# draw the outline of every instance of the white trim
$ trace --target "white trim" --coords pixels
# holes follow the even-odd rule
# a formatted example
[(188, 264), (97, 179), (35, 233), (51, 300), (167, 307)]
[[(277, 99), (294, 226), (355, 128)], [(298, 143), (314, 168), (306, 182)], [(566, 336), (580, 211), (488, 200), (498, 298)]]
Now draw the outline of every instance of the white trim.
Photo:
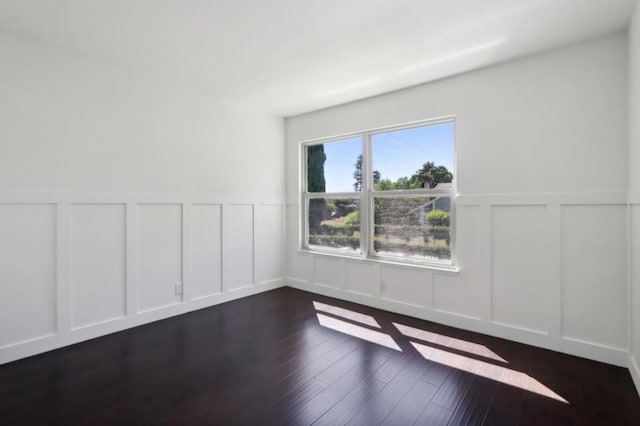
[(492, 324), (497, 326), (505, 328), (505, 329), (514, 330), (518, 333), (523, 333), (535, 334), (548, 337), (549, 333), (543, 330), (535, 329), (527, 327), (519, 326), (515, 324), (511, 324), (506, 322), (492, 320)]
[(633, 240), (632, 205), (628, 203), (626, 210), (626, 282), (626, 291), (627, 295), (626, 299), (627, 303), (627, 344), (628, 352), (631, 353), (633, 349), (633, 283), (632, 264)]
[[(277, 284), (282, 282), (283, 281), (282, 278), (274, 278), (276, 279), (271, 279), (260, 281), (254, 284), (256, 286), (266, 286), (277, 285)], [(280, 285), (278, 286), (282, 286), (284, 285)]]
[(640, 312), (633, 312), (633, 301), (635, 296), (634, 289), (634, 281), (640, 278), (633, 275), (633, 265), (632, 261), (635, 254), (633, 237), (635, 232), (640, 232), (639, 224), (634, 223), (633, 216), (635, 206), (639, 205), (640, 197), (640, 192), (630, 192), (628, 198), (629, 203), (627, 207), (627, 278), (628, 312), (627, 317), (628, 325), (628, 333), (627, 338), (629, 357), (628, 367), (637, 392), (640, 396), (640, 370), (633, 351), (636, 344), (634, 335), (640, 334), (640, 330), (634, 330), (635, 316), (640, 314)]
[(358, 291), (354, 290), (346, 289), (345, 291), (348, 293), (353, 294), (357, 296), (371, 298), (375, 297), (374, 295)]
[(393, 298), (382, 296), (378, 299), (381, 301), (388, 302), (401, 305), (405, 307), (424, 310), (426, 308), (424, 305), (416, 303), (404, 302)]
[[(477, 206), (486, 204), (497, 205), (515, 206), (524, 205), (546, 205), (550, 204), (567, 205), (596, 205), (600, 204), (611, 205), (640, 204), (640, 192), (630, 192), (627, 198), (627, 192), (623, 191), (597, 191), (592, 192), (570, 192), (512, 193), (478, 194), (456, 194), (456, 206)], [(286, 198), (286, 204), (291, 206), (296, 205), (300, 205), (300, 200), (296, 198)], [(396, 191), (402, 194), (410, 194), (410, 192)], [(383, 195), (387, 193), (397, 192), (395, 191), (385, 191)], [(375, 195), (382, 193), (382, 190)]]
[(628, 203), (631, 204), (640, 204), (640, 191), (629, 191), (628, 194)]
[(56, 204), (60, 203), (77, 204), (183, 204), (246, 204), (269, 205), (280, 205), (284, 203), (282, 199), (254, 197), (248, 200), (247, 195), (195, 193), (145, 193), (123, 192), (90, 192), (26, 191), (17, 192), (9, 191), (0, 191), (0, 204)]
[(356, 137), (366, 133), (374, 134), (425, 126), (428, 125), (434, 125), (448, 122), (455, 121), (456, 117), (455, 115), (448, 115), (424, 120), (417, 120), (405, 123), (385, 126), (375, 128), (363, 129), (335, 135), (319, 138), (314, 138), (301, 141), (298, 144), (316, 144), (323, 143)]
[(227, 255), (225, 252), (225, 243), (226, 239), (225, 226), (226, 217), (228, 214), (228, 207), (223, 204), (220, 208), (220, 288), (222, 294), (227, 294), (229, 291), (229, 284), (227, 283), (225, 269), (225, 258)]
[(223, 303), (282, 287), (285, 283), (280, 279), (263, 285), (240, 288), (229, 293), (206, 296), (188, 302), (172, 304), (167, 306), (146, 311), (133, 316), (120, 317), (75, 329), (72, 333), (52, 334), (7, 345), (0, 348), (0, 365), (6, 363), (44, 352), (127, 329)]
[(182, 204), (182, 251), (182, 293), (180, 296), (182, 302), (192, 300), (193, 282), (193, 246), (192, 242), (193, 236), (193, 224), (192, 213), (193, 205), (188, 203)]
[(492, 321), (494, 317), (493, 309), (494, 307), (493, 270), (493, 261), (494, 259), (493, 252), (492, 231), (493, 223), (492, 205), (483, 205), (479, 207), (479, 221), (484, 224), (478, 231), (478, 237), (481, 247), (479, 251), (480, 261), (478, 262), (479, 266), (479, 274), (484, 277), (484, 282), (486, 282), (489, 288), (485, 295), (485, 300), (481, 301), (479, 306), (484, 306), (485, 308), (482, 314), (482, 319), (488, 321)]
[(331, 199), (342, 198), (361, 198), (361, 195), (365, 192), (357, 191), (352, 192), (305, 192), (302, 197), (307, 200), (312, 199), (318, 199), (327, 198)]
[(360, 222), (361, 230), (366, 230), (366, 232), (360, 232), (361, 241), (360, 248), (362, 252), (362, 257), (368, 258), (375, 253), (374, 246), (374, 234), (375, 227), (373, 199), (372, 194), (374, 192), (373, 181), (373, 161), (372, 136), (370, 132), (362, 135), (362, 166), (361, 170), (362, 174), (362, 185), (361, 189), (365, 196), (360, 198)]
[(139, 285), (138, 272), (138, 206), (133, 203), (126, 203), (125, 233), (126, 237), (126, 264), (126, 299), (125, 301), (126, 307), (125, 311), (127, 316), (136, 315), (138, 311), (138, 289)]
[(316, 249), (312, 250), (304, 248), (297, 250), (297, 253), (310, 256), (327, 257), (332, 257), (342, 259), (349, 261), (353, 261), (365, 263), (372, 263), (385, 266), (390, 266), (412, 270), (429, 270), (450, 275), (457, 275), (460, 271), (459, 265), (450, 265), (447, 263), (441, 263), (412, 262), (408, 261), (402, 262), (396, 261), (389, 258), (384, 258), (372, 256), (368, 258), (364, 258), (358, 253), (352, 254), (335, 251)]
[(419, 189), (397, 190), (389, 190), (379, 191), (373, 190), (371, 196), (374, 198), (396, 198), (414, 196), (428, 196), (426, 197), (441, 195), (450, 197), (455, 199), (455, 194), (452, 189), (439, 189), (436, 188), (432, 189)]
[(563, 299), (564, 295), (563, 278), (563, 270), (562, 209), (559, 204), (547, 204), (547, 216), (549, 227), (548, 237), (550, 241), (548, 247), (552, 261), (547, 278), (550, 282), (550, 300), (547, 301), (551, 314), (547, 316), (549, 335), (556, 339), (562, 338), (563, 330)]
[(56, 210), (56, 233), (55, 231), (56, 245), (55, 253), (56, 259), (56, 276), (55, 280), (56, 294), (56, 328), (56, 334), (69, 333), (72, 329), (72, 271), (72, 206), (67, 203), (58, 203)]
[[(267, 199), (248, 202), (239, 198), (233, 199), (224, 197), (156, 194), (119, 194), (43, 193), (9, 193), (0, 191), (0, 205), (49, 206), (52, 210), (55, 240), (54, 245), (55, 259), (52, 280), (53, 298), (51, 302), (55, 307), (55, 315), (51, 320), (52, 333), (34, 338), (19, 337), (0, 346), (0, 364), (113, 332), (122, 330), (150, 322), (283, 286), (282, 277), (254, 283), (256, 272), (252, 270), (251, 282), (235, 283), (225, 281), (220, 267), (220, 275), (225, 293), (215, 294), (196, 298), (193, 292), (193, 225), (192, 210), (194, 205), (209, 205), (220, 206), (220, 236), (225, 239), (224, 221), (230, 205), (242, 205), (252, 208), (253, 242), (255, 247), (255, 206), (276, 206), (280, 208), (282, 231), (282, 246), (278, 246), (282, 269), (285, 262), (286, 225), (284, 213), (283, 202), (271, 202)], [(123, 255), (125, 259), (125, 290), (122, 300), (124, 315), (86, 325), (74, 326), (72, 315), (73, 257), (72, 244), (73, 208), (77, 205), (116, 205), (124, 207), (125, 222)], [(181, 210), (179, 226), (182, 232), (181, 239), (175, 243), (180, 245), (182, 274), (175, 279), (183, 282), (183, 298), (173, 303), (140, 313), (139, 300), (139, 207), (147, 204), (178, 206)], [(221, 246), (220, 258), (221, 266), (228, 255)], [(230, 286), (246, 284), (240, 288), (236, 287), (230, 292)], [(281, 269), (278, 275), (282, 276), (285, 270)]]
[(256, 223), (256, 208), (254, 204), (250, 205), (251, 211), (251, 244), (252, 248), (251, 271), (251, 276), (250, 285), (256, 285), (256, 228), (257, 230)]
[(289, 277), (285, 277), (286, 286), (322, 295), (356, 303), (449, 326), (539, 347), (623, 367), (628, 367), (628, 351), (591, 342), (566, 339), (550, 339), (546, 333), (509, 325), (485, 321), (481, 319), (439, 310), (431, 310), (401, 302), (361, 295), (350, 292), (344, 292), (337, 288), (312, 284), (307, 281)]

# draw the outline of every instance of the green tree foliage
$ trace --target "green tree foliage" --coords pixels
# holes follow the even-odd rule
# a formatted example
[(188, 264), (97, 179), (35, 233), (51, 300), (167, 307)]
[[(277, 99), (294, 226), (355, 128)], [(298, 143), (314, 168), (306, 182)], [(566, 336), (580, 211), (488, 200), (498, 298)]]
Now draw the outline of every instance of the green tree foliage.
[(363, 178), (362, 173), (362, 155), (359, 155), (355, 164), (355, 170), (353, 174), (353, 179), (354, 177), (355, 181), (353, 185), (354, 189), (354, 191), (361, 191), (362, 187)]
[(428, 162), (423, 165), (424, 166), (409, 178), (405, 177), (401, 177), (395, 182), (393, 182), (389, 179), (380, 179), (375, 185), (375, 189), (380, 191), (385, 190), (399, 190), (420, 189), (425, 187), (425, 183), (429, 183), (429, 188), (433, 188), (438, 184), (452, 182), (453, 178), (453, 174), (444, 166), (435, 166), (433, 162)]
[(381, 179), (379, 182), (375, 184), (375, 189), (380, 191), (385, 190), (398, 190), (415, 189), (416, 187), (410, 182), (409, 178), (405, 177), (401, 177), (395, 182), (390, 181), (392, 180), (386, 179)]
[(440, 183), (448, 183), (453, 181), (453, 174), (443, 166), (437, 166), (432, 162), (427, 162), (411, 177), (410, 181), (412, 185), (417, 188), (421, 188), (425, 187), (425, 183), (428, 183), (429, 188), (433, 188)]
[[(353, 185), (355, 191), (361, 191), (363, 183), (362, 168), (362, 155), (359, 155), (355, 164), (354, 163), (355, 170), (353, 174), (355, 181)], [(378, 184), (379, 181), (380, 183), (381, 175), (378, 170), (374, 170), (373, 175), (373, 181), (374, 185)]]
[(358, 225), (360, 222), (360, 212), (361, 211), (357, 210), (350, 213), (345, 217), (344, 222), (346, 226)]
[(307, 147), (307, 186), (308, 192), (326, 192), (326, 185), (324, 173), (324, 164), (326, 160), (326, 155), (324, 152), (324, 145), (321, 144), (317, 145), (312, 145)]
[(430, 225), (437, 226), (449, 226), (450, 222), (450, 214), (442, 210), (431, 210), (427, 215), (427, 220)]
[[(312, 145), (307, 147), (307, 188), (308, 192), (326, 192), (326, 183), (324, 173), (324, 164), (326, 160), (326, 155), (324, 152), (324, 145), (321, 144), (317, 145)], [(311, 233), (315, 233), (320, 227), (321, 223), (324, 218), (326, 209), (326, 203), (324, 199), (311, 199), (309, 203), (309, 229)]]
[(340, 198), (332, 200), (336, 208), (335, 213), (335, 217), (342, 217), (346, 215), (351, 211), (351, 207), (353, 203), (353, 199), (349, 198)]

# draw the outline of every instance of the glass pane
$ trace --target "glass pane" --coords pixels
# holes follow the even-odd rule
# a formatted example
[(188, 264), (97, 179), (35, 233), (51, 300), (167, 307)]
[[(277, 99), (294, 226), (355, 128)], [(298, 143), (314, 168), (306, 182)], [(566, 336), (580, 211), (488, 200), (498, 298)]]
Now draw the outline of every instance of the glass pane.
[(316, 198), (309, 200), (308, 211), (309, 238), (308, 243), (311, 246), (319, 246), (338, 249), (345, 251), (356, 252), (360, 252), (360, 198)]
[(453, 177), (454, 147), (454, 122), (436, 124), (373, 135), (372, 139), (373, 181), (375, 190), (388, 190), (430, 188), (446, 189), (451, 188)]
[(362, 141), (360, 137), (356, 137), (317, 145), (310, 145), (306, 147), (307, 157), (307, 186), (308, 192), (349, 192), (360, 191), (362, 178), (361, 168), (357, 165), (361, 164), (362, 152)]
[(450, 241), (450, 220), (451, 200), (449, 196), (420, 196), (416, 197), (374, 197), (374, 250), (377, 255), (400, 257), (419, 260), (430, 259), (451, 260)]

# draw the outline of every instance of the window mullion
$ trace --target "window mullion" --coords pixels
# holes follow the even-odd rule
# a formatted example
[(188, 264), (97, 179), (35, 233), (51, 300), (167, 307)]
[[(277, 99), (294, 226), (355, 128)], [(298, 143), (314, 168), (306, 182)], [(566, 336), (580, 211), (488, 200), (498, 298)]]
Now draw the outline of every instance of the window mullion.
[(363, 184), (361, 202), (361, 215), (361, 248), (363, 257), (368, 258), (371, 252), (373, 236), (372, 232), (373, 228), (373, 220), (371, 196), (373, 188), (373, 182), (371, 142), (371, 134), (365, 133), (362, 139), (363, 145), (362, 149), (363, 155)]

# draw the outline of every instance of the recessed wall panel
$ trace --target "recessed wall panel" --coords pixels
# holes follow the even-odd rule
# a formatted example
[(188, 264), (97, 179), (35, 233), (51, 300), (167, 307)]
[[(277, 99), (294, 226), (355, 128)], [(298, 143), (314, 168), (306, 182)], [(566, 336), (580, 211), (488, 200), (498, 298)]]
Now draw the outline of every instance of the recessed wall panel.
[(310, 282), (312, 275), (312, 263), (313, 257), (308, 254), (290, 250), (287, 257), (288, 273), (287, 277), (306, 282)]
[(255, 247), (255, 279), (257, 283), (261, 283), (276, 280), (282, 278), (282, 207), (279, 205), (260, 205), (256, 207), (254, 218), (255, 224), (255, 237), (254, 241)]
[(254, 281), (253, 276), (253, 205), (225, 205), (223, 211), (223, 284), (225, 291), (228, 291), (253, 285)]
[(138, 211), (138, 298), (139, 310), (144, 311), (181, 302), (181, 295), (175, 295), (175, 284), (182, 281), (182, 205), (158, 204), (156, 205), (140, 205)]
[(286, 226), (287, 232), (286, 236), (287, 240), (287, 244), (286, 249), (287, 253), (285, 269), (286, 268), (285, 276), (307, 282), (311, 281), (312, 271), (311, 262), (312, 256), (307, 254), (301, 254), (299, 251), (300, 246), (299, 239), (299, 206), (291, 204), (287, 206), (287, 215)]
[(431, 280), (426, 278), (423, 270), (414, 270), (403, 268), (382, 266), (380, 274), (381, 298), (418, 306), (425, 306), (428, 295), (432, 290), (432, 284)]
[(193, 289), (192, 294), (194, 298), (202, 297), (222, 293), (222, 205), (192, 205), (192, 217), (193, 229), (192, 233), (193, 255), (192, 263), (193, 271)]
[(347, 261), (347, 291), (371, 296), (377, 293), (379, 283), (379, 279), (376, 266), (372, 263), (359, 262), (355, 261)]
[(607, 205), (609, 206), (564, 206), (562, 215), (563, 231), (562, 239), (563, 275), (563, 336), (624, 349), (627, 345), (627, 273), (626, 264), (627, 230), (626, 206)]
[(314, 260), (315, 284), (336, 288), (345, 288), (345, 260), (336, 258), (324, 257), (315, 257)]
[(549, 246), (550, 242), (548, 218), (546, 206), (493, 206), (492, 211), (492, 298), (493, 320), (506, 324), (544, 332), (548, 331), (548, 320), (554, 316), (549, 312), (550, 284), (548, 264), (552, 261), (549, 254)]
[(485, 228), (490, 225), (484, 218), (480, 206), (458, 206), (456, 220), (456, 247), (459, 263), (460, 271), (458, 275), (434, 274), (434, 307), (439, 310), (450, 312), (472, 317), (482, 317), (487, 308), (486, 303), (489, 293), (489, 282), (483, 275), (486, 266), (481, 262), (488, 261), (489, 256), (485, 253), (486, 238), (490, 236)]
[(56, 213), (54, 205), (42, 204), (0, 204), (0, 278), (3, 282), (0, 286), (0, 347), (14, 343), (51, 334), (56, 331)]
[(95, 205), (73, 205), (72, 222), (72, 323), (74, 327), (100, 322), (125, 315), (126, 298), (126, 275), (125, 264), (126, 254), (125, 231), (125, 205), (97, 204)]

